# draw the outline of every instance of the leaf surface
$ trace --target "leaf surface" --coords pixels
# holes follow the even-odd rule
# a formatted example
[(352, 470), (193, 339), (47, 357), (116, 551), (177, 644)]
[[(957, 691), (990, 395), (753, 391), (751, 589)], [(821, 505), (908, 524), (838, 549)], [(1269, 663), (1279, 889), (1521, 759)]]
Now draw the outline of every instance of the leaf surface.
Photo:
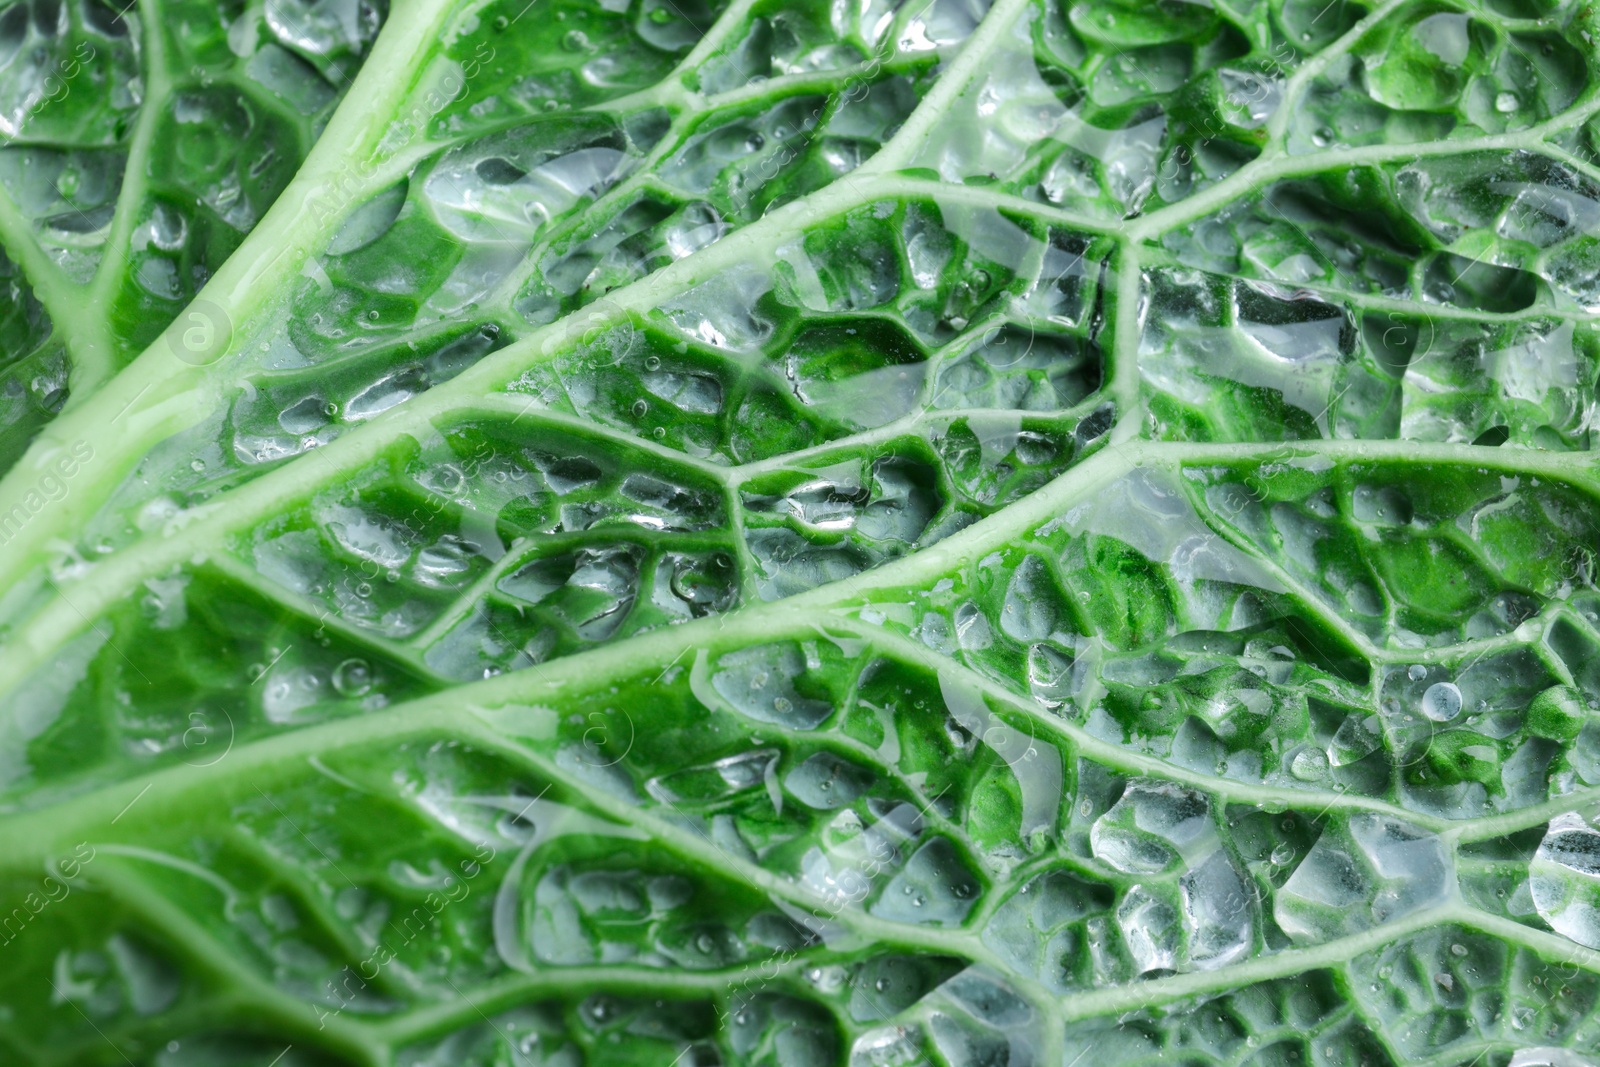
[(33, 1064), (773, 1064), (1585, 1065), (1600, 1042), (1600, 673), (1600, 483), (1589, 457), (1597, 376), (1595, 26), (1588, 6), (1556, 3), (884, 3), (270, 0), (266, 5), (70, 0), (0, 9), (0, 340), (0, 1061)]

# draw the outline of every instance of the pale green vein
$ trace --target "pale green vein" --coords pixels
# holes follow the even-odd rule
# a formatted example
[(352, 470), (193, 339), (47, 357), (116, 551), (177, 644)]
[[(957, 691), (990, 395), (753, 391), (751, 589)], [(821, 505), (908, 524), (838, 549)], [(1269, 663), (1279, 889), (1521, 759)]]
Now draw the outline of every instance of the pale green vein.
[(1462, 844), (1486, 841), (1543, 825), (1556, 816), (1572, 811), (1588, 818), (1600, 816), (1600, 786), (1590, 786), (1556, 796), (1542, 803), (1518, 810), (1472, 819), (1450, 829), (1445, 836)]
[(877, 918), (854, 904), (841, 908), (838, 903), (743, 858), (732, 856), (709, 839), (647, 808), (615, 796), (565, 769), (558, 760), (508, 739), (487, 724), (472, 729), (463, 721), (454, 735), (489, 750), (496, 751), (583, 796), (586, 804), (619, 824), (645, 831), (651, 839), (705, 870), (732, 877), (774, 899), (782, 899), (806, 911), (847, 928), (879, 944), (909, 946), (936, 953), (953, 953), (999, 966), (989, 950), (973, 932), (958, 928), (907, 925)]
[(98, 331), (97, 346), (104, 354), (91, 364), (74, 364), (72, 404), (82, 404), (117, 371), (117, 354), (110, 330), (110, 314), (130, 258), (133, 231), (148, 193), (153, 145), (173, 91), (173, 80), (167, 64), (166, 25), (161, 0), (139, 0), (144, 93), (128, 145), (128, 153), (111, 225), (95, 274), (83, 299), (91, 326)]
[[(492, 386), (504, 371), (498, 359), (510, 348), (482, 362), (475, 369), (356, 430), (314, 453), (324, 466), (306, 471), (304, 457), (193, 510), (168, 537), (146, 540), (101, 562), (77, 581), (63, 586), (69, 600), (55, 599), (0, 648), (0, 693), (16, 687), (31, 668), (141, 582), (185, 561), (196, 552), (315, 493), (331, 480), (354, 476), (404, 433), (422, 439), (434, 431), (430, 420), (435, 412), (455, 408), (458, 394)], [(1396, 461), (1467, 465), (1514, 474), (1541, 473), (1595, 490), (1586, 456), (1398, 441), (1314, 441), (1220, 445), (1132, 442), (1100, 452), (1041, 489), (954, 536), (851, 580), (852, 587), (864, 590), (915, 582), (919, 575), (938, 574), (971, 561), (1006, 539), (1024, 535), (1060, 514), (1065, 501), (1107, 484), (1140, 464), (1269, 463), (1324, 458), (1354, 463)], [(562, 322), (528, 338), (530, 348), (543, 336), (547, 351), (574, 340), (592, 324)], [(655, 287), (643, 282), (626, 290), (629, 305), (656, 299)], [(708, 248), (712, 253), (735, 239)], [(676, 266), (693, 264), (694, 256)], [(749, 235), (760, 223), (740, 233)]]
[[(1178, 782), (1237, 803), (1317, 813), (1374, 810), (1439, 832), (1450, 847), (1535, 828), (1562, 811), (1597, 811), (1600, 789), (1586, 788), (1523, 810), (1460, 822), (1330, 790), (1283, 788), (1196, 773), (1112, 742), (1044, 711), (1020, 692), (895, 633), (865, 625), (859, 610), (876, 599), (901, 607), (909, 590), (968, 574), (988, 552), (1023, 540), (1138, 467), (1343, 466), (1348, 474), (1390, 463), (1412, 471), (1447, 465), (1556, 480), (1582, 491), (1591, 507), (1600, 485), (1591, 456), (1385, 440), (1225, 444), (1142, 442), (1138, 354), (1144, 269), (1174, 263), (1148, 241), (1243, 201), (1282, 179), (1478, 152), (1542, 152), (1593, 177), (1596, 169), (1542, 141), (1600, 108), (1600, 93), (1530, 131), (1432, 144), (1347, 148), (1290, 158), (1282, 142), (1310, 84), (1406, 0), (1385, 2), (1292, 75), (1262, 156), (1196, 196), (1129, 223), (1100, 221), (1005, 193), (891, 173), (917, 155), (1028, 10), (1027, 0), (999, 0), (965, 44), (939, 56), (943, 74), (897, 135), (865, 168), (546, 328), (531, 330), (460, 377), (320, 448), (145, 533), (129, 548), (57, 575), (59, 592), (0, 645), (0, 694), (27, 684), (27, 673), (154, 576), (206, 562), (219, 544), (360, 474), (409, 436), (426, 445), (452, 420), (476, 417), (591, 434), (712, 479), (723, 488), (748, 592), (754, 559), (744, 542), (739, 487), (745, 479), (839, 454), (870, 452), (901, 434), (928, 434), (953, 418), (1001, 414), (1065, 426), (1073, 413), (919, 411), (885, 426), (756, 463), (725, 467), (564, 414), (528, 409), (532, 399), (503, 391), (538, 362), (569, 351), (589, 331), (640, 319), (729, 267), (769, 265), (773, 250), (809, 226), (865, 204), (900, 197), (998, 211), (1029, 222), (1118, 237), (1110, 373), (1104, 392), (1117, 401), (1113, 441), (1031, 496), (917, 553), (799, 596), (628, 638), (530, 669), (351, 718), (250, 740), (212, 768), (169, 767), (0, 820), (0, 866), (23, 869), (75, 839), (129, 839), (308, 774), (308, 760), (330, 752), (387, 751), (410, 739), (463, 742), (560, 784), (582, 804), (646, 834), (699, 869), (806, 909), (828, 902), (762, 865), (725, 855), (684, 819), (594, 787), (546, 748), (514, 739), (522, 703), (576, 707), (610, 682), (703, 653), (823, 631), (854, 634), (864, 648), (970, 684), (1002, 714), (1116, 770)], [(398, 1044), (456, 1029), (510, 1005), (604, 988), (721, 998), (750, 968), (699, 974), (610, 966), (507, 976), (385, 1020), (343, 1019), (321, 1034), (314, 1008), (247, 971), (201, 924), (108, 857), (104, 880), (194, 963), (226, 977), (238, 1011), (253, 1007), (260, 1024), (386, 1067)], [(72, 326), (51, 311), (73, 351), (75, 397), (69, 410), (0, 489), (0, 514), (29, 490), (63, 443), (83, 436), (107, 459), (0, 559), (0, 585), (22, 584), (99, 506), (152, 443), (231, 401), (230, 370), (180, 367), (156, 345), (116, 381), (126, 412), (89, 390), (109, 373), (110, 345), (97, 358), (92, 326)], [(1454, 903), (1325, 944), (1266, 954), (1226, 968), (1050, 997), (1032, 980), (1003, 968), (977, 932), (1004, 897), (996, 888), (959, 930), (883, 922), (856, 907), (831, 917), (870, 943), (957, 954), (1007, 973), (1048, 1018), (1047, 1048), (1056, 1050), (1061, 1021), (1156, 1008), (1324, 968), (1343, 973), (1351, 958), (1454, 922), (1539, 954), (1600, 971), (1600, 955), (1555, 935)], [(351, 158), (365, 171), (336, 216), (445, 145), (406, 143), (384, 155), (376, 122), (345, 105), (285, 196), (206, 292), (242, 332), (285, 296), (304, 254), (314, 254), (333, 223), (307, 220), (307, 205)], [(652, 169), (711, 108), (750, 107), (862, 76), (876, 65), (785, 77), (709, 98), (685, 88), (685, 79), (747, 27), (754, 0), (735, 0), (665, 83), (619, 102), (624, 108), (662, 102), (677, 112), (669, 134), (627, 179), (553, 231), (538, 252), (579, 232), (629, 197), (657, 187)], [(360, 106), (382, 117), (404, 96), (449, 11), (443, 0), (401, 0), (363, 76)], [(1238, 531), (1218, 531), (1274, 571), (1297, 601), (1373, 662), (1448, 662), (1527, 644), (1515, 634), (1419, 651), (1378, 647)], [(122, 273), (163, 86), (141, 112), (109, 250), (87, 298), (102, 318), (112, 281)], [(416, 652), (393, 648), (229, 559), (228, 576), (298, 616), (409, 664)], [(1593, 317), (1570, 311), (1491, 315), (1360, 294), (1341, 294), (1353, 306), (1479, 323)], [(419, 639), (433, 641), (456, 623), (529, 548), (525, 542), (469, 585)], [(54, 270), (12, 205), (0, 198), (0, 239), (28, 272)], [(346, 954), (358, 949), (301, 871), (284, 879)], [(863, 744), (826, 739), (918, 797), (909, 780)], [(535, 253), (499, 287), (489, 307), (505, 312), (541, 258)], [(1012, 871), (1017, 876), (1075, 857), (1039, 856)], [(957, 824), (934, 813), (933, 828), (969, 845)], [(47, 283), (39, 291), (47, 309), (64, 298)], [(956, 348), (935, 355), (926, 388)], [(145, 0), (147, 29), (156, 26), (158, 0)], [(1387, 1042), (1382, 1018), (1365, 1027)]]
[(1336, 59), (1346, 54), (1370, 31), (1391, 14), (1412, 0), (1386, 0), (1360, 19), (1329, 45), (1309, 57), (1296, 68), (1284, 87), (1279, 107), (1269, 120), (1267, 129), (1269, 144), (1279, 147), (1284, 143), (1289, 123), (1300, 104), (1307, 84), (1319, 75)]
[(562, 1001), (595, 992), (659, 998), (665, 995), (725, 999), (733, 990), (743, 988), (756, 992), (788, 990), (795, 971), (827, 962), (826, 955), (810, 949), (787, 959), (756, 960), (738, 967), (704, 971), (668, 970), (618, 963), (601, 966), (553, 966), (532, 974), (511, 973), (492, 979), (460, 995), (381, 1020), (358, 1022), (387, 1044), (396, 1048), (448, 1033), (510, 1008), (542, 1000)]
[[(453, 7), (453, 0), (402, 0), (394, 9), (353, 86), (291, 184), (199, 295), (221, 310), (223, 331), (243, 325), (256, 310), (282, 292), (307, 255), (358, 200), (341, 192), (352, 181), (372, 177), (362, 167), (389, 129), (389, 118), (411, 87), (422, 56), (436, 44), (438, 28)], [(0, 515), (21, 502), (74, 440), (91, 441), (102, 461), (79, 476), (70, 495), (53, 503), (49, 522), (32, 522), (9, 543), (0, 565), (0, 587), (7, 587), (41, 562), (45, 545), (64, 528), (80, 528), (135, 461), (159, 440), (202, 419), (214, 406), (228, 359), (207, 369), (177, 359), (164, 340), (158, 340), (115, 377), (117, 388), (106, 388), (51, 423), (0, 483)]]
[(390, 639), (367, 628), (351, 623), (324, 603), (273, 582), (263, 582), (257, 574), (231, 553), (219, 551), (199, 559), (203, 566), (227, 576), (244, 588), (317, 627), (316, 634), (320, 637), (327, 630), (352, 647), (366, 649), (435, 685), (448, 684), (448, 679), (431, 669), (407, 643)]
[(1513, 920), (1473, 909), (1469, 909), (1458, 919), (1464, 924), (1526, 949), (1545, 960), (1553, 960), (1600, 974), (1600, 953), (1554, 933), (1524, 925)]
[(938, 124), (947, 120), (949, 110), (956, 99), (966, 91), (1005, 34), (1013, 29), (1016, 21), (1029, 6), (1030, 0), (998, 0), (990, 8), (977, 28), (967, 39), (960, 51), (946, 67), (933, 87), (887, 144), (854, 174), (864, 177), (898, 169), (906, 165), (932, 134)]
[(96, 863), (93, 878), (119, 901), (135, 911), (182, 950), (188, 962), (199, 964), (224, 986), (252, 1006), (259, 1019), (272, 1022), (282, 1033), (307, 1039), (320, 1032), (322, 1040), (370, 1067), (386, 1067), (384, 1051), (360, 1030), (333, 1016), (320, 1018), (316, 1007), (287, 993), (242, 964), (233, 950), (221, 943), (181, 907), (148, 885), (128, 864), (108, 857)]
[(0, 247), (22, 272), (34, 294), (50, 318), (53, 334), (62, 339), (74, 366), (93, 367), (103, 359), (110, 360), (109, 352), (102, 352), (96, 332), (84, 320), (84, 299), (79, 291), (43, 250), (32, 227), (23, 215), (8, 191), (0, 186)]
[(1138, 360), (1143, 321), (1144, 296), (1141, 290), (1143, 278), (1139, 246), (1133, 242), (1119, 244), (1113, 311), (1113, 338), (1110, 346), (1111, 374), (1110, 392), (1116, 404), (1116, 419), (1111, 438), (1114, 447), (1133, 439), (1142, 428), (1143, 414), (1141, 373)]
[[(367, 958), (374, 948), (357, 934), (350, 923), (340, 918), (325, 886), (321, 885), (302, 867), (291, 862), (292, 858), (274, 850), (258, 837), (233, 823), (219, 837), (229, 850), (241, 852), (252, 860), (270, 881), (312, 919), (313, 923), (339, 950), (347, 961), (359, 961)], [(386, 994), (416, 993), (422, 988), (414, 974), (397, 965), (382, 969), (367, 984)]]
[[(1292, 288), (1325, 297), (1329, 303), (1343, 303), (1364, 311), (1375, 311), (1433, 320), (1475, 324), (1568, 321), (1585, 325), (1600, 322), (1600, 314), (1573, 307), (1558, 307), (1536, 304), (1516, 312), (1497, 312), (1360, 291), (1314, 281), (1295, 281)], [(1161, 246), (1147, 244), (1141, 246), (1140, 255), (1147, 265), (1183, 270), (1197, 270), (1197, 265), (1184, 263)], [(1272, 281), (1239, 273), (1199, 267), (1211, 276), (1230, 278), (1246, 284), (1256, 285)]]
[(1295, 156), (1263, 154), (1222, 180), (1191, 197), (1169, 205), (1131, 222), (1124, 231), (1132, 240), (1143, 241), (1186, 226), (1233, 203), (1243, 201), (1281, 180), (1329, 172), (1335, 173), (1357, 167), (1468, 155), (1475, 152), (1527, 151), (1535, 154), (1547, 151), (1540, 126), (1508, 134), (1410, 144), (1385, 144), (1337, 149)]
[(1097, 391), (1069, 409), (1026, 411), (1012, 409), (940, 408), (917, 410), (876, 428), (844, 436), (824, 443), (731, 467), (732, 474), (741, 482), (775, 471), (807, 471), (813, 466), (848, 455), (852, 457), (873, 453), (879, 446), (963, 419), (1002, 418), (1031, 426), (1052, 425), (1061, 430), (1069, 430), (1105, 402), (1104, 393)]
[(1320, 969), (1339, 968), (1358, 955), (1384, 947), (1414, 933), (1463, 919), (1455, 910), (1421, 911), (1401, 919), (1312, 947), (1291, 949), (1210, 971), (1199, 971), (1069, 995), (1061, 1000), (1061, 1015), (1068, 1020), (1170, 1006), (1187, 999), (1243, 988), (1252, 983), (1286, 978)]
[(1179, 782), (1234, 802), (1275, 810), (1279, 808), (1325, 813), (1329, 811), (1370, 811), (1386, 814), (1437, 831), (1449, 825), (1448, 821), (1364, 796), (1326, 790), (1285, 788), (1198, 773), (1158, 757), (1145, 755), (1097, 737), (1071, 721), (1050, 714), (1024, 697), (976, 672), (884, 628), (876, 628), (846, 617), (837, 617), (830, 625), (845, 629), (884, 652), (922, 667), (934, 675), (953, 675), (1037, 728), (1068, 742), (1075, 751), (1122, 773)]
[(1600, 954), (1559, 937), (1459, 905), (1437, 909), (1425, 909), (1395, 921), (1312, 947), (1286, 950), (1213, 971), (1202, 971), (1069, 996), (1062, 1001), (1062, 1014), (1067, 1020), (1171, 1005), (1182, 999), (1241, 988), (1249, 983), (1285, 978), (1324, 968), (1339, 969), (1358, 956), (1390, 946), (1410, 935), (1454, 924), (1472, 928), (1526, 948), (1545, 959), (1558, 959), (1600, 973)]
[(1009, 212), (1026, 218), (1092, 234), (1114, 236), (1122, 232), (1123, 227), (1116, 221), (1085, 215), (1049, 204), (1008, 193), (993, 187), (947, 183), (906, 175), (896, 175), (891, 182), (899, 196), (925, 198), (940, 204), (956, 204)]
[(719, 14), (711, 27), (694, 45), (663, 83), (678, 87), (726, 45), (733, 41), (734, 35), (747, 29), (751, 12), (761, 0), (731, 0), (727, 7)]
[[(604, 310), (583, 309), (484, 359), (457, 378), (387, 412), (312, 453), (315, 465), (305, 455), (193, 510), (182, 518), (183, 535), (144, 540), (136, 547), (110, 557), (96, 568), (93, 582), (72, 582), (71, 603), (57, 599), (52, 607), (0, 646), (0, 694), (19, 683), (27, 662), (38, 662), (55, 642), (77, 632), (124, 591), (158, 571), (180, 562), (200, 548), (314, 493), (330, 481), (355, 475), (404, 434), (423, 439), (433, 432), (430, 419), (461, 406), (465, 398), (485, 395), (504, 386), (530, 361), (576, 346), (584, 337), (664, 304), (671, 296), (716, 274), (773, 238), (858, 205), (870, 192), (836, 182), (808, 199), (794, 202), (727, 238), (611, 295)], [(112, 458), (123, 454), (130, 461), (138, 452), (110, 444), (118, 429), (109, 422), (97, 428), (85, 427), (83, 432), (105, 449), (106, 464), (74, 485), (74, 494), (54, 504), (51, 523), (34, 523), (24, 528), (0, 563), (0, 584), (20, 577), (57, 522), (83, 521), (97, 489), (107, 493), (121, 471)], [(61, 419), (51, 425), (61, 442), (72, 420)], [(175, 402), (184, 410), (199, 400), (180, 395)], [(35, 457), (41, 464), (61, 449)], [(151, 364), (140, 362), (124, 374)], [(0, 492), (0, 514), (7, 501)]]
[[(535, 396), (497, 392), (479, 396), (462, 397), (461, 406), (455, 409), (453, 421), (459, 424), (470, 421), (474, 416), (484, 416), (494, 420), (491, 425), (516, 425), (524, 422), (531, 431), (543, 426), (565, 431), (579, 438), (599, 438), (622, 449), (646, 453), (670, 466), (693, 471), (720, 484), (728, 484), (737, 468), (716, 464), (662, 444), (642, 434), (632, 434), (597, 421), (588, 420), (538, 404)], [(440, 419), (441, 428), (448, 424)]]

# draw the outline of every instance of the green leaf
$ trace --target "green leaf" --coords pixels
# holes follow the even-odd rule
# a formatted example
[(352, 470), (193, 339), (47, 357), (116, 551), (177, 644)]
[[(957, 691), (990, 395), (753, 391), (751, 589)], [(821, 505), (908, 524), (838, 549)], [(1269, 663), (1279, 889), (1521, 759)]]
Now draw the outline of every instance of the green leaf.
[(928, 0), (847, 5), (649, 0), (139, 0), (0, 3), (0, 1062), (48, 1065), (824, 1065), (1331, 1064), (1574, 1067), (1600, 1047), (1600, 587), (1600, 476), (1590, 458), (1597, 374), (1595, 18), (1563, 0), (1217, 4)]

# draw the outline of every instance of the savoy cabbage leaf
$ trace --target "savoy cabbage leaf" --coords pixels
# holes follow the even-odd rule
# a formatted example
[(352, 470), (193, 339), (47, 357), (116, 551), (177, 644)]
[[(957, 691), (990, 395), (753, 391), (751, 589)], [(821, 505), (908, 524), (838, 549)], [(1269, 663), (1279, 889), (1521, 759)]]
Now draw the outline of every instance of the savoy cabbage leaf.
[(1577, 0), (388, 0), (17, 0), (0, 10), (0, 1063), (32, 1065), (1030, 1067), (1118, 1064), (1583, 1067), (1600, 1044), (1600, 475), (1589, 458), (1600, 369), (1600, 25)]

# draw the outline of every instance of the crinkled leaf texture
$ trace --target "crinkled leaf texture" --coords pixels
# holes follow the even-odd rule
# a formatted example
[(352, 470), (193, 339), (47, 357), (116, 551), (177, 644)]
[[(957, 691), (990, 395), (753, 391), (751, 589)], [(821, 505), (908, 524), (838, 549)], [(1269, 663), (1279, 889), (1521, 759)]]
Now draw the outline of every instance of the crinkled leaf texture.
[(136, 0), (35, 0), (0, 5), (0, 465), (0, 1063), (29, 1065), (1035, 1067), (1111, 1064), (1592, 1067), (1600, 1037), (1600, 478), (1590, 460), (1600, 348), (1600, 98), (1594, 10), (1574, 0), (859, 0)]

